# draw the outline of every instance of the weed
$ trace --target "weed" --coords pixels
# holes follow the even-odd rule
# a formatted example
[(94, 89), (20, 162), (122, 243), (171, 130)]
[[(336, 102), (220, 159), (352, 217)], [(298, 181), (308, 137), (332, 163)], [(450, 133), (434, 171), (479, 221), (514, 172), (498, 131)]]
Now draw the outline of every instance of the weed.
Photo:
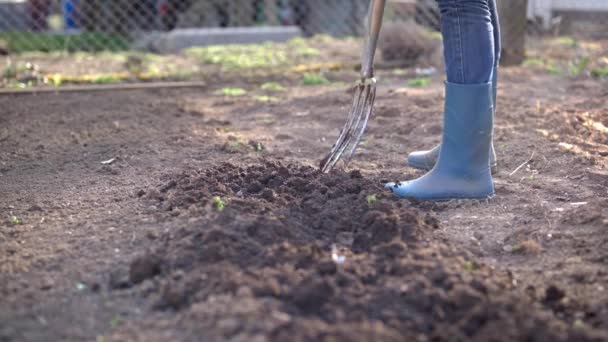
[(110, 324), (111, 328), (117, 328), (121, 323), (121, 317), (117, 315), (111, 319)]
[(407, 84), (411, 87), (425, 87), (429, 85), (430, 85), (431, 81), (430, 78), (420, 77), (422, 78), (416, 78), (408, 80)]
[(115, 75), (111, 74), (99, 74), (101, 75), (96, 75), (91, 79), (91, 83), (98, 84), (106, 84), (119, 83), (122, 81), (121, 78)]
[(319, 50), (315, 48), (304, 46), (306, 47), (300, 47), (300, 48), (296, 50), (296, 55), (300, 57), (306, 57), (304, 58), (320, 56), (319, 55), (321, 54)]
[(569, 74), (572, 76), (576, 77), (580, 75), (585, 72), (588, 67), (590, 63), (590, 59), (588, 57), (584, 57), (582, 58), (576, 62), (572, 62), (569, 66)]
[(223, 211), (224, 210), (226, 206), (226, 202), (220, 197), (218, 196), (216, 196), (212, 198), (213, 205), (215, 209), (219, 211)]
[(523, 65), (525, 67), (541, 68), (545, 65), (545, 61), (541, 58), (535, 57), (529, 57), (524, 60)]
[(239, 88), (230, 87), (226, 87), (216, 91), (216, 94), (221, 95), (232, 97), (236, 97), (243, 96), (247, 94), (247, 92), (245, 89)]
[(280, 84), (276, 82), (267, 82), (263, 84), (262, 83), (261, 88), (262, 90), (276, 92), (281, 92), (285, 91), (285, 88)]
[(14, 225), (22, 225), (23, 223), (22, 219), (21, 219), (16, 216), (12, 216), (9, 218), (9, 222)]
[(277, 97), (262, 95), (263, 96), (259, 96), (255, 97), (256, 100), (260, 102), (269, 103), (274, 103), (279, 102), (279, 99)]
[(74, 35), (59, 35), (35, 32), (6, 32), (0, 34), (0, 40), (4, 41), (9, 51), (13, 54), (18, 54), (28, 52), (64, 52), (87, 51), (95, 52), (104, 51), (122, 51), (130, 49), (129, 41), (120, 35), (95, 32), (85, 32)]
[(559, 37), (552, 40), (551, 42), (556, 45), (560, 45), (562, 46), (576, 48), (579, 44), (577, 39), (573, 38), (574, 37), (562, 36), (564, 37)]
[(547, 64), (545, 68), (546, 72), (547, 72), (552, 75), (561, 75), (562, 73), (562, 71), (557, 65), (553, 64)]
[(308, 73), (303, 76), (303, 81), (302, 81), (304, 85), (325, 85), (330, 83), (330, 81), (324, 76), (320, 74), (312, 73)]
[(377, 195), (375, 194), (371, 194), (373, 195), (368, 195), (366, 199), (368, 204), (372, 205), (377, 202), (378, 198), (377, 200)]
[(249, 69), (275, 67), (287, 64), (289, 60), (285, 49), (278, 48), (277, 44), (269, 43), (264, 44), (248, 45), (223, 45), (194, 48), (188, 49), (185, 53), (200, 59), (203, 63), (210, 64), (216, 64), (229, 69)]
[(603, 78), (608, 78), (608, 66), (605, 66), (601, 68), (597, 68), (592, 70), (592, 74), (594, 77)]

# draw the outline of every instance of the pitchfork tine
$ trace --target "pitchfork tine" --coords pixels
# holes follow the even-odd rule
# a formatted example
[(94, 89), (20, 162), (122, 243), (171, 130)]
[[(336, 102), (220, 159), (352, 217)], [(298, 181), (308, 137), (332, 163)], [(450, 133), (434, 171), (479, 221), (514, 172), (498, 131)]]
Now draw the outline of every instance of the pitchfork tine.
[(369, 14), (368, 35), (365, 43), (363, 47), (362, 60), (361, 79), (356, 88), (356, 93), (353, 99), (353, 103), (346, 119), (346, 122), (340, 133), (337, 141), (332, 147), (330, 152), (327, 156), (321, 163), (321, 171), (326, 172), (332, 169), (340, 159), (344, 153), (350, 146), (350, 150), (347, 154), (347, 158), (346, 162), (350, 161), (354, 155), (355, 151), (361, 140), (372, 112), (376, 93), (375, 85), (376, 81), (373, 77), (373, 61), (382, 22), (386, 0), (371, 0)]

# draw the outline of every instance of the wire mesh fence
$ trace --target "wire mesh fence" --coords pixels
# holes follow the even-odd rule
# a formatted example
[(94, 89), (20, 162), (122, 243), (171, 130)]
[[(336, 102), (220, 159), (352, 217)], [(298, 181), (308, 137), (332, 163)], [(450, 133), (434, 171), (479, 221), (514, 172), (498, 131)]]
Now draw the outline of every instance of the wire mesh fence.
[[(0, 46), (13, 53), (35, 50), (84, 50), (91, 51), (129, 49), (133, 40), (144, 32), (167, 31), (183, 28), (265, 26), (295, 25), (299, 27), (304, 35), (327, 34), (334, 36), (359, 36), (363, 33), (368, 0), (137, 0), (0, 0)], [(608, 1), (600, 0), (575, 1), (517, 0), (497, 0), (504, 20), (507, 48), (512, 38), (517, 46), (522, 44), (518, 41), (523, 33), (546, 31), (567, 27), (571, 28), (577, 17), (598, 22), (607, 17)], [(435, 0), (393, 0), (388, 2), (387, 21), (411, 20), (431, 30), (439, 31), (439, 15)]]

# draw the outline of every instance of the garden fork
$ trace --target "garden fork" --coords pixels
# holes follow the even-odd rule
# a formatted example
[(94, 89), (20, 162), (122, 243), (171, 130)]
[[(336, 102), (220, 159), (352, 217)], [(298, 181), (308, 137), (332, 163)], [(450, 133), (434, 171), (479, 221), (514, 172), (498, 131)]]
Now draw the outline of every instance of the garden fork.
[(320, 166), (322, 172), (329, 172), (341, 158), (345, 151), (348, 151), (345, 160), (348, 163), (352, 158), (366, 128), (373, 109), (376, 93), (376, 81), (373, 68), (374, 57), (383, 17), (386, 0), (371, 0), (368, 17), (367, 36), (363, 46), (361, 72), (361, 78), (355, 86), (355, 93), (352, 105), (347, 117), (346, 122), (340, 133), (337, 141), (332, 147), (328, 155), (321, 161)]

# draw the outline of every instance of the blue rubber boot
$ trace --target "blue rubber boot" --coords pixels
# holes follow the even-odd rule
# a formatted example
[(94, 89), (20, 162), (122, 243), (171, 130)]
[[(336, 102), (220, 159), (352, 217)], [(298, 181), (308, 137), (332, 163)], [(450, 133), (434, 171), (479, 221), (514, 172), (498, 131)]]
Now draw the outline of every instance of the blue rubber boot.
[(385, 187), (400, 197), (414, 198), (420, 200), (443, 201), (454, 199), (485, 199), (491, 197), (494, 193), (494, 189), (490, 166), (490, 154), (492, 139), (493, 118), (492, 97), (492, 83), (480, 84), (455, 84), (446, 82), (446, 87), (443, 136), (437, 162), (430, 172), (415, 180), (407, 182), (388, 183)]
[[(439, 144), (430, 150), (420, 151), (416, 151), (409, 154), (407, 160), (409, 166), (420, 169), (427, 170), (432, 169), (436, 162), (439, 155), (441, 145)], [(493, 115), (495, 115), (496, 100), (497, 92), (497, 77), (498, 71), (496, 67), (493, 72), (492, 85), (493, 99), (492, 103), (494, 108)], [(490, 162), (492, 173), (497, 173), (497, 160), (493, 142), (491, 145)]]

